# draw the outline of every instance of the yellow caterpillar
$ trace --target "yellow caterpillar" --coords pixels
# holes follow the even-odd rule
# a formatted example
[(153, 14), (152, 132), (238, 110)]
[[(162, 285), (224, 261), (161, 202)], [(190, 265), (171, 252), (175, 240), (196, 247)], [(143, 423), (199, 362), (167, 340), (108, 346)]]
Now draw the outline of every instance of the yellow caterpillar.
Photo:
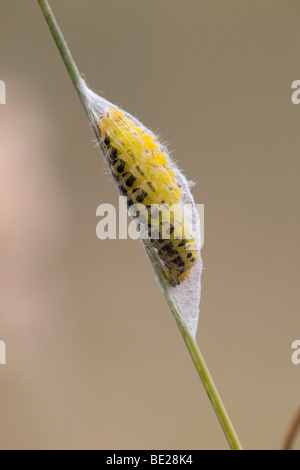
[[(174, 171), (170, 168), (169, 163), (159, 144), (152, 135), (129, 119), (125, 115), (121, 110), (111, 108), (105, 112), (104, 116), (98, 122), (101, 138), (101, 143), (112, 173), (121, 193), (127, 196), (128, 208), (135, 204), (142, 204), (146, 206), (148, 213), (148, 229), (151, 242), (158, 251), (159, 256), (163, 263), (166, 273), (171, 285), (176, 286), (188, 277), (197, 259), (198, 254), (194, 247), (196, 243), (195, 238), (186, 223), (184, 223), (185, 238), (182, 238), (182, 224), (181, 209), (179, 205), (181, 190), (176, 181)], [(164, 219), (170, 218), (170, 208), (177, 204), (172, 223), (167, 226), (169, 227), (168, 234), (164, 228)], [(153, 210), (153, 205), (160, 205), (160, 211)], [(152, 237), (155, 231), (157, 236)]]

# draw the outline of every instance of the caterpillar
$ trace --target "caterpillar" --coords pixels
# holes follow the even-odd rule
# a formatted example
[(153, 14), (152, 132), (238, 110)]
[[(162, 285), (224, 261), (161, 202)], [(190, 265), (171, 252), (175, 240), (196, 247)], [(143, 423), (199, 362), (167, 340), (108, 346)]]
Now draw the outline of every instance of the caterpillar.
[[(158, 142), (151, 133), (125, 116), (124, 112), (119, 109), (109, 108), (98, 122), (98, 126), (101, 139), (101, 145), (113, 176), (121, 193), (127, 197), (128, 208), (135, 204), (143, 204), (147, 209), (147, 216), (148, 231), (151, 242), (156, 249), (164, 267), (165, 272), (172, 286), (176, 286), (189, 277), (190, 273), (198, 258), (198, 253), (195, 248), (196, 240), (189, 226), (181, 216), (181, 207), (179, 203), (182, 191), (176, 180), (175, 175), (166, 156)], [(164, 220), (170, 220), (170, 211), (171, 207), (176, 207), (171, 224), (165, 224)], [(182, 235), (182, 225), (184, 225), (184, 239)], [(159, 210), (154, 209), (159, 205)]]

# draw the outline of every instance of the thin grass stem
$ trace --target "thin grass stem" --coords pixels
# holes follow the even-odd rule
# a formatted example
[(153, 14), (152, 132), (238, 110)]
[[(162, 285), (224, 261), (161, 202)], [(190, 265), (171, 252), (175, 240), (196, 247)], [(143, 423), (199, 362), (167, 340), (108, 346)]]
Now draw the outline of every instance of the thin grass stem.
[[(144, 240), (145, 249), (154, 269), (157, 278), (172, 313), (176, 321), (184, 341), (193, 361), (200, 378), (201, 379), (230, 447), (233, 450), (242, 450), (240, 442), (228, 415), (198, 346), (186, 325), (183, 313), (180, 309), (174, 297), (168, 280), (163, 269), (159, 258), (155, 250), (149, 241)], [(88, 98), (85, 91), (85, 86), (78, 69), (50, 7), (47, 0), (37, 0), (40, 6), (47, 23), (72, 81), (98, 140), (99, 140), (99, 134), (89, 106)]]

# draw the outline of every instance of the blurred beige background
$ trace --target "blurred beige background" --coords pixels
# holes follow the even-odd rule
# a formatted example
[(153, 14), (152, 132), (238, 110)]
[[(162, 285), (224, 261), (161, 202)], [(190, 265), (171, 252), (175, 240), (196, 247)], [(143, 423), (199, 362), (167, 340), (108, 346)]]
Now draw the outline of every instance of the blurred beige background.
[[(96, 207), (103, 202), (117, 203), (117, 193), (96, 147), (86, 118), (36, 1), (0, 0), (0, 79), (7, 83), (7, 104), (0, 107), (0, 337), (7, 345), (7, 366), (0, 366), (0, 449), (227, 449), (227, 445), (171, 315), (138, 241), (99, 241), (96, 237)], [(54, 0), (50, 2), (79, 67), (92, 88), (139, 117), (149, 127), (160, 132), (174, 150), (174, 156), (188, 177), (198, 181), (194, 191), (196, 202), (205, 204), (205, 233), (203, 287), (198, 340), (244, 446), (249, 449), (279, 449), (285, 429), (300, 400), (300, 366), (291, 365), (291, 342), (300, 338), (299, 313), (300, 158), (300, 107), (291, 103), (291, 83), (300, 77), (300, 5), (298, 1), (181, 0)]]

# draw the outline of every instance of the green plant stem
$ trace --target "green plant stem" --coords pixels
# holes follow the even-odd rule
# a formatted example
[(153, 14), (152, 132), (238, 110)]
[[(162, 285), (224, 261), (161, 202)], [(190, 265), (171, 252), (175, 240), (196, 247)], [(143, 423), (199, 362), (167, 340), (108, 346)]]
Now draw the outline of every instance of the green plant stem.
[[(48, 25), (51, 33), (57, 46), (70, 77), (79, 97), (82, 104), (89, 119), (91, 111), (89, 107), (88, 100), (86, 95), (86, 91), (83, 80), (80, 74), (76, 64), (68, 47), (63, 35), (47, 0), (38, 0), (41, 9)], [(95, 128), (95, 124), (93, 121), (92, 125), (98, 139), (100, 137)]]
[(151, 262), (167, 302), (174, 317), (199, 375), (201, 379), (224, 433), (229, 445), (232, 450), (242, 450), (240, 442), (232, 424), (206, 364), (194, 337), (192, 336), (183, 319), (184, 318), (179, 306), (174, 296), (168, 280), (164, 271), (161, 266), (161, 263), (151, 243), (144, 241), (146, 247), (146, 251)]
[[(210, 400), (231, 449), (234, 450), (242, 450), (241, 445), (211, 376), (197, 344), (186, 325), (183, 314), (175, 298), (158, 256), (155, 250), (149, 241), (144, 240), (145, 249), (152, 264), (158, 280), (171, 311), (176, 321), (180, 331)], [(85, 88), (82, 79), (68, 47), (47, 0), (37, 0), (40, 6), (66, 67), (93, 128), (98, 140), (99, 138), (95, 122), (91, 116), (91, 112), (85, 92)]]

